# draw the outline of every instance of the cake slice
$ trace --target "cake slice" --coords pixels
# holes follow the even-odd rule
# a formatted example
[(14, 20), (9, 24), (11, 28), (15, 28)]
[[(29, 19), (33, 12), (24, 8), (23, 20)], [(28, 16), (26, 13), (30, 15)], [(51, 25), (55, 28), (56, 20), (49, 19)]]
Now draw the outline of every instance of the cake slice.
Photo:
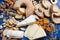
[(29, 26), (28, 27), (25, 32), (24, 36), (29, 38), (30, 39), (34, 39), (41, 38), (46, 36), (46, 34), (42, 27), (37, 25), (38, 24), (33, 24)]

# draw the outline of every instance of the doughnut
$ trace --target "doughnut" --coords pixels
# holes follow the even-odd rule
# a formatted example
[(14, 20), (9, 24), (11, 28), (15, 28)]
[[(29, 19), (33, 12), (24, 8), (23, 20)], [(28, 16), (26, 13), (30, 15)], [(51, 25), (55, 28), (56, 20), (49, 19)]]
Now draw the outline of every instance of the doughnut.
[(26, 7), (26, 17), (27, 17), (33, 14), (34, 12), (34, 7), (31, 0), (17, 0), (15, 3), (13, 8), (18, 10), (22, 5), (25, 5)]
[(18, 19), (22, 19), (23, 17), (23, 15), (16, 14), (15, 18)]
[(20, 8), (17, 10), (18, 14), (25, 14), (26, 10), (25, 12), (25, 8)]
[(36, 1), (33, 1), (33, 4), (34, 6), (38, 4), (37, 3)]

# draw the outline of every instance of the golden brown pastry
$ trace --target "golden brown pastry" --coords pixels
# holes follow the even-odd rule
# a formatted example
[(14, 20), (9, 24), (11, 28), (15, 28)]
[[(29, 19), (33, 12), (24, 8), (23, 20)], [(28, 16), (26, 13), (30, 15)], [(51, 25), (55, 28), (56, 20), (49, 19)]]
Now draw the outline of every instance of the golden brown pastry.
[(32, 3), (32, 1), (28, 0), (17, 0), (14, 5), (14, 9), (18, 9), (23, 5), (27, 6), (26, 7), (26, 17), (27, 17), (33, 14), (34, 12), (34, 7)]

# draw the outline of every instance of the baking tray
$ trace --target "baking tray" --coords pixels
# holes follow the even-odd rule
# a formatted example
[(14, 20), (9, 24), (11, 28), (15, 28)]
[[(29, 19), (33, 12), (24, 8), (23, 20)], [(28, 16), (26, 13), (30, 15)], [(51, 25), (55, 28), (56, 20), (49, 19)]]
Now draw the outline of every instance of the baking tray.
[[(51, 36), (53, 37), (51, 38), (56, 38), (56, 40), (59, 40), (60, 36), (60, 24), (56, 24), (55, 28), (56, 30), (56, 32), (54, 32), (51, 34), (47, 34), (47, 37), (36, 39), (39, 40), (50, 40)], [(56, 4), (60, 9), (60, 0), (58, 0), (57, 4)], [(3, 21), (4, 20), (0, 19), (0, 25), (2, 25)], [(5, 13), (4, 18), (8, 19), (7, 15)], [(24, 37), (23, 40), (30, 40), (28, 38)], [(49, 22), (52, 23), (51, 19), (49, 18), (47, 18), (51, 21)], [(0, 0), (0, 4), (2, 1), (4, 0)], [(0, 37), (0, 40), (2, 40), (2, 37)], [(4, 28), (1, 29), (4, 30)], [(0, 14), (1, 16), (1, 12)]]

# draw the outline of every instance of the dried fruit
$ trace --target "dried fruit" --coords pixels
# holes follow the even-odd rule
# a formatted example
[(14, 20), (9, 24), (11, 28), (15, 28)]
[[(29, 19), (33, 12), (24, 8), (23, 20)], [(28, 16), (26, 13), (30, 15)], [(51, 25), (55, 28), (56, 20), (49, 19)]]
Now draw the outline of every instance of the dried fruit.
[(49, 24), (50, 23), (48, 19), (46, 18), (42, 19), (44, 20), (44, 24)]

